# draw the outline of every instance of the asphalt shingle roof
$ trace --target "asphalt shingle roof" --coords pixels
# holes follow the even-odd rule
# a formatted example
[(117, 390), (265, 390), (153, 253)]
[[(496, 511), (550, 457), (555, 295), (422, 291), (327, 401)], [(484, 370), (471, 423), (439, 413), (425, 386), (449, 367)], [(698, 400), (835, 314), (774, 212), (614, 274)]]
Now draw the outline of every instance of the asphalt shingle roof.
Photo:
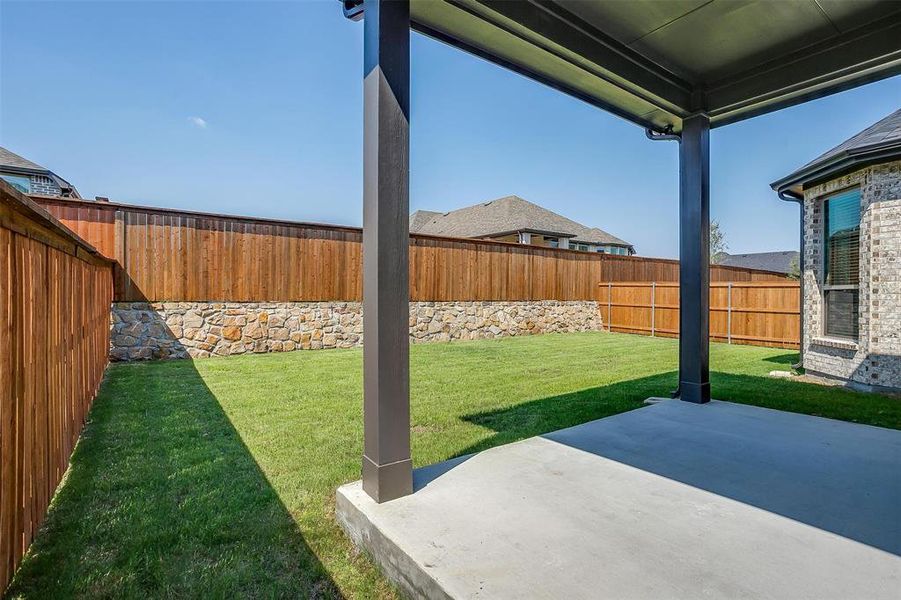
[(411, 232), (418, 232), (431, 220), (442, 215), (442, 213), (433, 211), (420, 210), (413, 213), (410, 218), (409, 228)]
[(544, 232), (570, 238), (574, 241), (598, 244), (610, 244), (624, 246), (631, 246), (631, 244), (598, 228), (588, 227), (514, 195), (444, 213), (429, 211), (417, 211), (410, 217), (410, 232), (454, 237), (478, 238), (519, 231)]
[(0, 167), (5, 166), (48, 173), (49, 170), (12, 152), (6, 148), (0, 147)]
[(29, 175), (37, 175), (49, 177), (55, 181), (62, 191), (62, 196), (69, 197), (80, 198), (76, 189), (68, 182), (48, 169), (21, 156), (5, 148), (0, 147), (0, 169), (4, 169), (8, 172)]
[(901, 108), (835, 147), (831, 149), (807, 164), (802, 169), (808, 168), (813, 165), (827, 161), (843, 153), (881, 145), (895, 141), (901, 142)]
[(726, 266), (740, 267), (778, 272), (789, 274), (792, 270), (792, 262), (799, 260), (799, 251), (780, 251), (778, 252), (771, 252), (740, 254), (721, 254), (717, 257), (716, 264)]
[(770, 185), (775, 191), (790, 189), (799, 194), (802, 185), (853, 170), (858, 165), (893, 160), (901, 155), (901, 109), (899, 109), (786, 176)]

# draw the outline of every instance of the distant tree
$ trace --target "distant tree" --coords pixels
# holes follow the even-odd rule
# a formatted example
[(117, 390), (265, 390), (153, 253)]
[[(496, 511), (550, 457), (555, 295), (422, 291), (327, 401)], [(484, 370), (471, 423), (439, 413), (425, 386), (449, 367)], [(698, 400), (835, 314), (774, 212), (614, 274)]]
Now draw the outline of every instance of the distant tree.
[(728, 249), (728, 243), (726, 242), (725, 235), (722, 230), (718, 221), (714, 220), (710, 222), (710, 232), (709, 243), (710, 261), (713, 265), (720, 262)]
[(801, 278), (799, 257), (795, 256), (797, 257), (792, 258), (790, 262), (788, 275), (787, 275), (790, 279), (799, 280)]

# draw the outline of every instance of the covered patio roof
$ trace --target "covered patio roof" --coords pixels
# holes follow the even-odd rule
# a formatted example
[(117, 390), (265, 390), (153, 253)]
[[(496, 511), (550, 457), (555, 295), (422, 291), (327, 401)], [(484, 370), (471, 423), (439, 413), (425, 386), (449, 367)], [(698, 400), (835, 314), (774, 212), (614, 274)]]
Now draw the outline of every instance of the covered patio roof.
[(673, 396), (694, 403), (710, 402), (709, 355), (709, 129), (879, 79), (901, 72), (901, 3), (872, 0), (634, 0), (627, 2), (616, 0), (342, 0), (346, 17), (364, 20), (363, 278), (364, 346), (364, 443), (362, 489), (379, 503), (413, 492), (409, 421), (409, 345), (408, 316), (410, 27), (539, 81), (645, 127), (650, 139), (679, 141), (680, 268), (679, 385)]
[[(901, 3), (876, 0), (774, 0), (658, 0), (598, 1), (410, 0), (411, 26), (416, 30), (528, 76), (650, 129), (682, 131), (682, 118), (696, 112), (706, 112), (715, 127), (901, 73)], [(363, 0), (344, 2), (350, 17), (359, 14)]]

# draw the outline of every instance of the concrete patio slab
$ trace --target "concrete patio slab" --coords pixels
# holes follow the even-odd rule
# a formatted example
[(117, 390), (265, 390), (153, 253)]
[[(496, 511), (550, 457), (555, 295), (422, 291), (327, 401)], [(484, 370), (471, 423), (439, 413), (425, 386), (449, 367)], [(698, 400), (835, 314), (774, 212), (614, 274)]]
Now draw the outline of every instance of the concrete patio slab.
[(433, 598), (892, 598), (901, 598), (901, 432), (723, 402), (700, 405), (667, 400), (637, 410), (417, 470), (414, 474), (415, 494), (379, 505), (362, 492), (359, 481), (338, 489), (337, 518), (352, 539), (372, 555), (389, 578), (414, 597)]

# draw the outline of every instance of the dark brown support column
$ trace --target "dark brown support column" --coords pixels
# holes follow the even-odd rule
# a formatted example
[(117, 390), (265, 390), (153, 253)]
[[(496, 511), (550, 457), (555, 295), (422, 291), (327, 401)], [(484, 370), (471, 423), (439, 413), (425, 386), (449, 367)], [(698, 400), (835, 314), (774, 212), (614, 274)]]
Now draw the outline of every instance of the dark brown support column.
[(408, 323), (409, 319), (409, 163), (409, 0), (364, 0), (364, 208), (363, 231), (364, 391), (364, 450), (362, 474), (364, 490), (378, 503), (412, 493), (412, 466), (410, 454), (409, 359)]
[(683, 400), (698, 403), (710, 401), (709, 364), (709, 120), (706, 114), (697, 114), (683, 120), (680, 148), (680, 300), (679, 397)]

